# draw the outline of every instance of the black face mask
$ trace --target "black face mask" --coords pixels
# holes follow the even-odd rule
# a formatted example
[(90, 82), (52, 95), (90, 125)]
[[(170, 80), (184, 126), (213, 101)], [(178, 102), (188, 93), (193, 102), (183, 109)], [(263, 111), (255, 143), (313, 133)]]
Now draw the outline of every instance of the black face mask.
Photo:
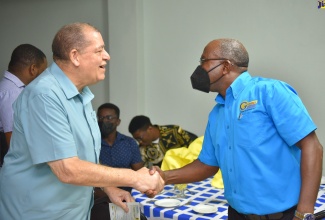
[(191, 76), (191, 80), (192, 86), (193, 88), (203, 92), (209, 93), (210, 89), (210, 85), (220, 80), (224, 75), (221, 75), (218, 79), (211, 83), (210, 80), (208, 73), (215, 69), (224, 63), (220, 63), (208, 71), (204, 70), (201, 65), (198, 66)]
[(105, 138), (110, 134), (116, 129), (116, 127), (113, 123), (101, 121), (99, 122), (98, 123), (100, 130), (102, 139), (103, 138)]
[(193, 89), (196, 89), (203, 92), (209, 93), (210, 89), (210, 81), (209, 77), (208, 72), (201, 67), (201, 65), (199, 65), (190, 77)]

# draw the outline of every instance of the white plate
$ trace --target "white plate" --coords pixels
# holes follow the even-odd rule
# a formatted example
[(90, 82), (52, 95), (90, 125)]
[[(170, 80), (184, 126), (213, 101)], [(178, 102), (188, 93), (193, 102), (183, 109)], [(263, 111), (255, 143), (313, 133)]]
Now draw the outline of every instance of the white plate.
[(176, 199), (163, 199), (155, 201), (155, 205), (162, 207), (170, 208), (171, 207), (179, 206), (181, 203), (181, 201)]
[(196, 213), (206, 214), (213, 213), (217, 212), (218, 208), (216, 206), (212, 205), (197, 205), (193, 207), (193, 211), (198, 212)]

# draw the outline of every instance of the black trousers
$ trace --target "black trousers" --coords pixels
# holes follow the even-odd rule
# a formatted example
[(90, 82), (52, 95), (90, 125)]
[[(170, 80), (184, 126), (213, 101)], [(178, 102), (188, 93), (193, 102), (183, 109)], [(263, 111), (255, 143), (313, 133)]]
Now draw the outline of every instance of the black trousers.
[(249, 218), (249, 217), (243, 214), (239, 213), (234, 209), (230, 206), (228, 208), (228, 220), (292, 220), (294, 216), (294, 211), (295, 213), (296, 206), (293, 207), (289, 209), (282, 212), (283, 214), (284, 215), (280, 218), (276, 219), (269, 218), (266, 214), (266, 216), (254, 216), (253, 218)]
[[(103, 203), (95, 204), (94, 205), (91, 211), (91, 220), (110, 220), (109, 204), (106, 202), (101, 202)], [(141, 212), (140, 215), (140, 220), (147, 220), (146, 216)]]
[(106, 202), (101, 202), (103, 203), (94, 204), (91, 211), (91, 220), (110, 220), (109, 204)]
[(0, 166), (2, 166), (4, 157), (6, 154), (8, 150), (8, 148), (5, 135), (4, 132), (0, 132)]

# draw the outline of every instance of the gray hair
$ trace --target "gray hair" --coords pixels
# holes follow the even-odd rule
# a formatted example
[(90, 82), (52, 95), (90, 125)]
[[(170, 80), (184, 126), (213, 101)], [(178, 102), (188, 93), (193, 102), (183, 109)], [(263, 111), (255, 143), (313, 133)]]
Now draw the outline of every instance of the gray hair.
[(248, 67), (249, 61), (249, 56), (247, 51), (245, 48), (242, 43), (237, 40), (233, 39), (219, 39), (220, 45), (219, 43), (218, 53), (220, 57), (228, 59), (233, 62), (233, 63), (239, 67)]

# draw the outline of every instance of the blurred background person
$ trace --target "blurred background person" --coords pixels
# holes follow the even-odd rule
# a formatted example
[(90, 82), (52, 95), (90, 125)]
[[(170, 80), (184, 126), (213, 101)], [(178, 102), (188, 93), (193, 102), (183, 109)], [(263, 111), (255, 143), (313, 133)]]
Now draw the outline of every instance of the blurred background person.
[(4, 157), (10, 145), (11, 136), (13, 128), (13, 112), (12, 105), (18, 96), (25, 87), (27, 85), (41, 73), (47, 68), (47, 59), (45, 54), (41, 50), (34, 46), (30, 44), (21, 44), (14, 49), (12, 53), (8, 68), (4, 73), (4, 75), (0, 82), (0, 159), (0, 166), (2, 165)]
[(142, 115), (137, 116), (133, 117), (129, 124), (128, 128), (134, 139), (135, 139), (139, 142), (141, 155), (146, 167), (148, 167), (149, 162), (155, 165), (160, 167), (165, 154), (167, 150), (177, 148), (184, 147), (188, 147), (190, 143), (194, 141), (197, 137), (197, 135), (182, 129), (179, 125), (153, 125), (151, 122), (149, 117)]
[[(122, 168), (130, 168), (136, 171), (137, 170), (143, 167), (144, 163), (141, 158), (139, 147), (136, 141), (131, 137), (124, 135), (117, 131), (117, 128), (121, 122), (120, 115), (120, 109), (115, 105), (111, 103), (105, 103), (99, 107), (97, 112), (98, 122), (102, 138), (100, 156), (99, 160), (101, 164), (113, 167)], [(125, 190), (131, 192), (131, 187), (125, 188)]]
[[(120, 115), (120, 111), (119, 107), (114, 104), (110, 103), (105, 103), (100, 106), (97, 111), (98, 124), (100, 129), (101, 135), (101, 148), (99, 160), (100, 164), (106, 165), (112, 167), (123, 168), (127, 168), (135, 170), (135, 171), (143, 167), (144, 164), (141, 158), (139, 147), (137, 143), (133, 138), (120, 133), (117, 129), (121, 122)], [(109, 206), (108, 204), (110, 201), (106, 194), (98, 187), (95, 190), (94, 198), (95, 203), (92, 209), (91, 216), (91, 220), (106, 220), (110, 219)], [(118, 187), (131, 193), (132, 187)], [(145, 219), (144, 218), (143, 214), (141, 219)]]

